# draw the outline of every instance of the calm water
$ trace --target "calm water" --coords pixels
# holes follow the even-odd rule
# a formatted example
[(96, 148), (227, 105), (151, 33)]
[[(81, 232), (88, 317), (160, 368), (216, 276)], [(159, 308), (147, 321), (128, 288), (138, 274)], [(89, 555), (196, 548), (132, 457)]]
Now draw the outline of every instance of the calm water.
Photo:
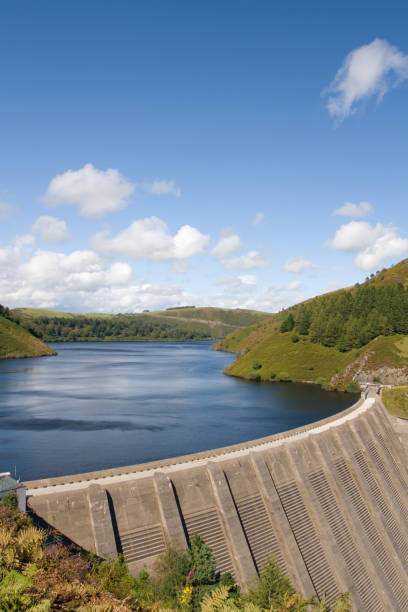
[(70, 343), (53, 345), (60, 353), (55, 357), (0, 361), (0, 471), (15, 471), (24, 480), (70, 474), (144, 462), (223, 446), (279, 432), (308, 423), (340, 411), (355, 401), (355, 396), (325, 392), (310, 385), (249, 383), (222, 374), (223, 367), (233, 362), (233, 355), (210, 350), (211, 342), (192, 343)]

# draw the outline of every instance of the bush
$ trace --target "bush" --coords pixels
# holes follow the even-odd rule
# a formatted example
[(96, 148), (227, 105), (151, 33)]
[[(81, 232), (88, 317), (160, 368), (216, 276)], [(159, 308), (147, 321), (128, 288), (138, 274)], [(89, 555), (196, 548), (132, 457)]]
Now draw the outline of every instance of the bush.
[(294, 595), (294, 590), (290, 582), (289, 578), (283, 575), (282, 571), (273, 558), (271, 558), (260, 571), (259, 578), (254, 581), (251, 585), (247, 595), (245, 597), (246, 600), (262, 609), (272, 610), (277, 609), (283, 606), (285, 598), (287, 594)]
[(272, 380), (276, 379), (276, 375), (277, 376), (275, 372), (271, 372), (270, 375), (270, 380)]
[(356, 381), (352, 381), (346, 386), (345, 391), (351, 393), (357, 393), (361, 392), (361, 388), (358, 382)]
[(18, 502), (16, 493), (14, 491), (10, 491), (0, 501), (0, 504), (4, 507), (12, 511), (18, 511)]
[(293, 334), (291, 337), (291, 342), (295, 343), (299, 342), (299, 336), (297, 334)]
[(251, 371), (248, 376), (248, 379), (252, 381), (260, 381), (261, 377), (260, 376), (257, 372)]
[(257, 360), (254, 360), (252, 367), (253, 367), (253, 370), (258, 370), (262, 368), (262, 364)]
[(286, 372), (282, 372), (278, 374), (278, 379), (283, 382), (291, 382), (291, 379), (288, 373)]

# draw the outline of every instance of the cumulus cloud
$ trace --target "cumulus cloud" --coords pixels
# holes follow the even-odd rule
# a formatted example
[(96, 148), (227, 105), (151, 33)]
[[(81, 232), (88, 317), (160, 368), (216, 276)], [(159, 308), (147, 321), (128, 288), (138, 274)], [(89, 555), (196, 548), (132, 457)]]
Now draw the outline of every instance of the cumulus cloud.
[(156, 178), (152, 183), (145, 183), (144, 186), (145, 190), (154, 195), (164, 195), (169, 194), (178, 197), (181, 195), (181, 190), (176, 185), (174, 180), (167, 181)]
[(383, 39), (376, 39), (372, 42), (355, 49), (348, 54), (327, 91), (329, 97), (327, 107), (330, 115), (339, 121), (356, 112), (361, 102), (372, 96), (376, 96), (379, 101), (390, 89), (395, 87), (408, 78), (408, 55), (404, 55), (399, 49)]
[(242, 275), (234, 277), (221, 277), (215, 281), (215, 285), (223, 286), (226, 293), (231, 293), (236, 294), (255, 291), (256, 285), (256, 276), (247, 274), (249, 275)]
[(32, 232), (40, 236), (42, 240), (55, 244), (67, 242), (71, 237), (71, 233), (67, 226), (66, 222), (51, 216), (39, 216), (30, 229)]
[(302, 273), (306, 270), (316, 268), (317, 266), (303, 256), (297, 256), (286, 261), (283, 267), (284, 271), (295, 273)]
[(210, 305), (229, 308), (248, 308), (274, 312), (300, 299), (299, 295), (291, 294), (269, 288), (256, 291), (256, 277), (252, 274), (243, 274), (220, 279), (216, 284), (223, 289), (219, 294), (207, 293), (203, 290), (200, 295), (191, 293), (178, 284), (153, 282), (134, 278), (130, 266), (124, 262), (109, 263), (93, 250), (79, 250), (67, 254), (39, 249), (33, 255), (25, 250), (32, 247), (31, 236), (24, 236), (19, 239), (20, 246), (12, 245), (8, 246), (0, 245), (0, 294), (4, 303), (11, 307), (27, 306), (77, 312), (140, 312), (145, 309), (157, 310), (189, 303), (199, 306)]
[(354, 221), (343, 225), (336, 231), (333, 239), (329, 240), (327, 245), (336, 250), (342, 250), (350, 253), (355, 254), (355, 262), (356, 266), (363, 270), (371, 270), (377, 267), (386, 259), (390, 257), (395, 258), (399, 258), (408, 252), (408, 238), (403, 238), (399, 233), (399, 229), (389, 225), (387, 226), (380, 223), (374, 226), (362, 221)]
[(122, 176), (117, 169), (99, 170), (89, 163), (79, 170), (69, 170), (53, 178), (49, 184), (46, 192), (43, 197), (43, 201), (50, 206), (56, 206), (60, 204), (68, 204), (78, 206), (80, 214), (87, 217), (100, 217), (108, 213), (122, 209), (127, 205), (127, 198), (135, 191), (135, 186)]
[(235, 234), (231, 235), (228, 235), (221, 237), (217, 245), (212, 249), (211, 253), (219, 257), (224, 257), (229, 255), (233, 253), (237, 250), (242, 246), (241, 240), (239, 236)]
[(263, 224), (265, 221), (265, 214), (261, 212), (257, 212), (252, 222), (253, 227), (254, 226), (257, 226)]
[(39, 285), (43, 288), (50, 287), (54, 289), (62, 284), (64, 289), (88, 291), (103, 287), (128, 284), (132, 277), (132, 270), (128, 263), (117, 262), (108, 266), (104, 264), (98, 255), (91, 251), (75, 251), (67, 255), (66, 254), (49, 251), (38, 250), (27, 262), (20, 265), (16, 272), (20, 279), (32, 285)]
[(302, 285), (301, 281), (297, 280), (293, 280), (286, 284), (280, 289), (283, 291), (295, 291), (299, 289)]
[(233, 258), (227, 259), (223, 259), (221, 262), (224, 268), (228, 270), (246, 270), (259, 268), (265, 268), (269, 266), (269, 262), (264, 259), (260, 252), (253, 250), (244, 255)]
[(125, 255), (135, 259), (141, 257), (153, 260), (187, 259), (204, 251), (205, 247), (209, 240), (209, 236), (204, 235), (197, 229), (189, 225), (182, 226), (175, 235), (171, 235), (165, 222), (156, 217), (151, 217), (135, 221), (127, 228), (123, 230), (113, 238), (109, 238), (106, 231), (95, 235), (92, 240), (92, 246), (96, 250), (107, 255)]
[(0, 219), (6, 219), (10, 218), (12, 214), (14, 209), (12, 205), (4, 202), (0, 202)]
[(370, 214), (373, 209), (372, 205), (368, 202), (360, 202), (359, 204), (355, 204), (350, 202), (346, 202), (343, 206), (337, 209), (333, 213), (334, 215), (343, 216), (354, 218), (359, 218), (364, 217)]

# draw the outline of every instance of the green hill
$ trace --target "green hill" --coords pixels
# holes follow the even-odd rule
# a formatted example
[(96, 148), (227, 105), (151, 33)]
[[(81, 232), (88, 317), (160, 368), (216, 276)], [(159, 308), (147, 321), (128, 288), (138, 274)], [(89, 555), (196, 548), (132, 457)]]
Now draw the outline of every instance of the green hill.
[[(0, 359), (11, 358), (16, 358), (31, 357), (49, 355), (55, 355), (56, 352), (39, 339), (35, 337), (25, 329), (6, 317), (0, 314)], [(6, 309), (1, 308), (1, 313)]]
[(164, 341), (209, 340), (223, 337), (231, 332), (263, 319), (271, 315), (255, 311), (239, 309), (204, 308), (186, 307), (139, 314), (79, 314), (40, 309), (28, 309), (20, 308), (12, 311), (12, 316), (19, 321), (21, 326), (46, 342), (75, 341)]
[(212, 348), (238, 353), (238, 359), (226, 370), (227, 374), (255, 380), (292, 380), (318, 383), (328, 388), (351, 389), (356, 387), (356, 382), (377, 381), (386, 384), (408, 384), (408, 259), (390, 268), (379, 271), (363, 284), (317, 297), (297, 305), (256, 324), (233, 332)]

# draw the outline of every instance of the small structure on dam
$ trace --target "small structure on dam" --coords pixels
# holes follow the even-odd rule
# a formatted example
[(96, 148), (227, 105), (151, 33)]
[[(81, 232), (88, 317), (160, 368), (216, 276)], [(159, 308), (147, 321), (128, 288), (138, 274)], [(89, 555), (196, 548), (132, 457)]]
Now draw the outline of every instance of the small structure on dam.
[(230, 571), (243, 588), (272, 554), (296, 588), (305, 595), (331, 598), (346, 591), (351, 593), (355, 609), (370, 612), (408, 611), (408, 476), (404, 451), (378, 394), (378, 389), (372, 388), (352, 407), (334, 416), (304, 427), (239, 445), (164, 461), (73, 476), (26, 483), (29, 508), (79, 545), (102, 556), (111, 557), (123, 552), (131, 572), (137, 573), (145, 564), (149, 569), (168, 543), (183, 550), (193, 534), (200, 534), (215, 552), (220, 572)]

